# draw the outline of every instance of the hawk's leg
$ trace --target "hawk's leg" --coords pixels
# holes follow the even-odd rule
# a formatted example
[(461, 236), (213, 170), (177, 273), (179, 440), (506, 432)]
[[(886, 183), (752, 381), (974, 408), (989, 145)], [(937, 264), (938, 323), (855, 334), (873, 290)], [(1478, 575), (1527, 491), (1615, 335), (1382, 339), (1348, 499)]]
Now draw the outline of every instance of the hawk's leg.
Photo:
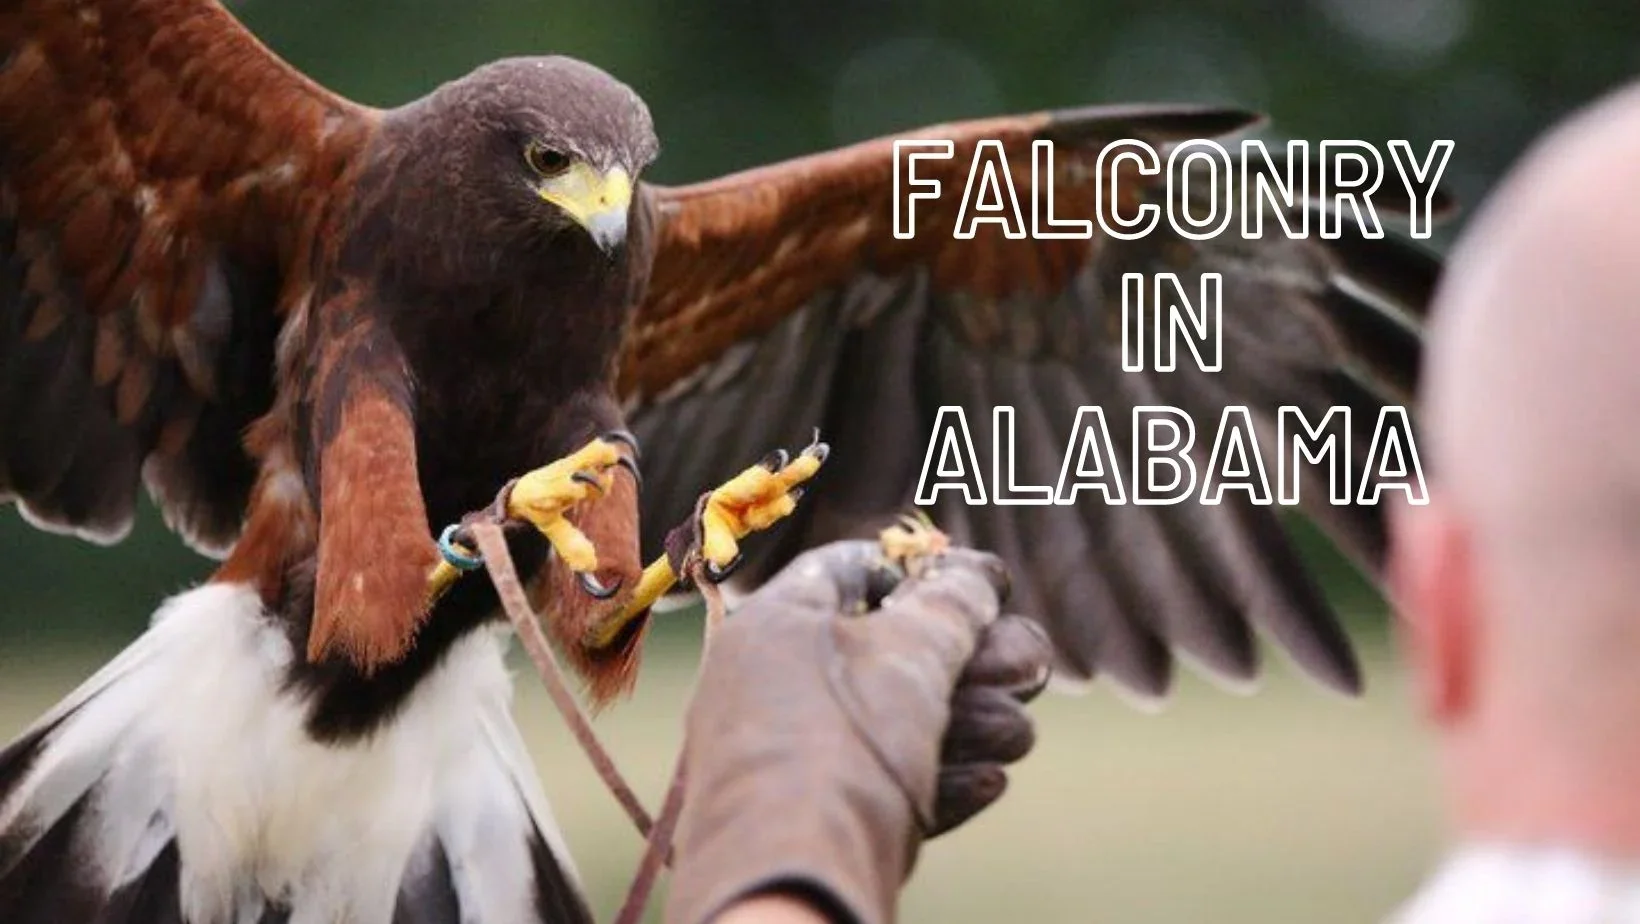
[(738, 541), (751, 533), (768, 529), (793, 512), (803, 493), (802, 485), (816, 474), (829, 453), (829, 446), (817, 439), (794, 459), (779, 449), (704, 496), (697, 508), (698, 526), (698, 552), (708, 578), (715, 582), (725, 579), (743, 558)]
[(637, 477), (638, 471), (634, 457), (637, 443), (625, 432), (613, 432), (593, 441), (574, 453), (522, 476), (503, 492), (502, 502), (507, 517), (531, 523), (541, 532), (587, 592), (596, 598), (607, 599), (619, 589), (600, 586), (594, 574), (599, 566), (597, 552), (592, 542), (564, 516), (580, 502), (608, 494), (612, 486), (615, 466), (625, 467)]
[(751, 533), (768, 529), (792, 513), (803, 494), (803, 485), (817, 473), (829, 453), (829, 446), (817, 439), (793, 458), (784, 450), (777, 450), (712, 491), (702, 495), (691, 518), (667, 537), (667, 553), (646, 567), (631, 599), (599, 626), (587, 640), (588, 647), (598, 649), (619, 637), (629, 622), (640, 617), (685, 576), (693, 576), (697, 568), (703, 577), (715, 583), (726, 579), (743, 558), (739, 542)]
[[(612, 489), (615, 467), (625, 467), (638, 479), (636, 439), (624, 431), (611, 431), (573, 453), (530, 472), (504, 486), (493, 508), (480, 514), (499, 521), (510, 519), (530, 523), (543, 535), (586, 593), (598, 599), (610, 599), (620, 586), (606, 587), (594, 576), (600, 565), (595, 544), (565, 516), (581, 502), (604, 496)], [(438, 597), (461, 572), (452, 558), (470, 554), (471, 545), (452, 537), (462, 531), (458, 529), (441, 540), (446, 555), (429, 578), (430, 596)]]

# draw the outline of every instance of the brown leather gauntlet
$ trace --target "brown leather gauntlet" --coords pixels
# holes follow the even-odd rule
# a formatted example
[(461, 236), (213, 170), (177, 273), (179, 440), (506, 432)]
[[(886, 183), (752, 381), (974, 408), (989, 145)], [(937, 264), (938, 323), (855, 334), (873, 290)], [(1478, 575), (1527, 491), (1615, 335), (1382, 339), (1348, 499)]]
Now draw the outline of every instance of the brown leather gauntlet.
[(835, 921), (885, 924), (893, 920), (897, 892), (910, 870), (922, 839), (959, 824), (1000, 796), (1006, 780), (1001, 766), (1024, 755), (1034, 739), (1021, 705), (1045, 683), (1050, 653), (1042, 630), (1022, 618), (997, 616), (1006, 578), (998, 559), (963, 549), (945, 554), (917, 578), (898, 584), (875, 542), (837, 543), (801, 557), (740, 607), (715, 639), (688, 715), (686, 800), (677, 840), (678, 865), (665, 916), (673, 924), (703, 924), (743, 897), (774, 892), (800, 895)]

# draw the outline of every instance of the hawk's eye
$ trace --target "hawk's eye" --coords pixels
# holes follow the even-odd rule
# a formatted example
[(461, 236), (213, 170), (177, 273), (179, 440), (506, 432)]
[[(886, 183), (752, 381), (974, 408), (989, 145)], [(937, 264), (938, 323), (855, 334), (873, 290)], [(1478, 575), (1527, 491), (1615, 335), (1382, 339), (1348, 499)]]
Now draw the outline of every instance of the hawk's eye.
[(551, 177), (562, 173), (570, 167), (571, 159), (569, 155), (536, 142), (532, 142), (525, 148), (525, 158), (530, 168), (543, 177)]

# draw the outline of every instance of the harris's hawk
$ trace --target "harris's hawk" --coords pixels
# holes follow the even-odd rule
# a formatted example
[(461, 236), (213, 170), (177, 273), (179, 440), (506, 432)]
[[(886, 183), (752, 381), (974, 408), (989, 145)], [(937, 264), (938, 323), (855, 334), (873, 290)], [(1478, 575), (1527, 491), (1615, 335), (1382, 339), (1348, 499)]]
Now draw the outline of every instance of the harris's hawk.
[[(890, 234), (891, 140), (879, 140), (694, 186), (662, 189), (638, 179), (658, 150), (647, 109), (632, 91), (591, 66), (559, 57), (499, 61), (390, 112), (365, 108), (325, 91), (277, 59), (211, 0), (16, 0), (0, 10), (0, 491), (38, 525), (110, 542), (127, 531), (142, 483), (186, 541), (226, 560), (208, 583), (168, 601), (143, 637), (0, 755), (0, 919), (8, 922), (575, 921), (589, 916), (507, 710), (493, 590), (481, 579), (457, 582), (428, 606), (439, 528), (485, 507), (511, 478), (557, 458), (502, 493), (503, 511), (536, 523), (512, 538), (514, 555), (597, 694), (628, 683), (642, 624), (587, 645), (598, 618), (624, 609), (639, 583), (639, 511), (651, 526), (687, 521), (701, 494), (769, 446), (804, 442), (820, 426), (837, 451), (809, 501), (746, 566), (753, 576), (809, 541), (876, 526), (905, 507), (935, 410), (956, 403), (983, 432), (992, 403), (1019, 407), (1022, 459), (1059, 458), (1073, 408), (1166, 402), (1186, 408), (1355, 406), (1362, 426), (1411, 386), (1418, 358), (1417, 322), (1438, 268), (1418, 252), (1347, 229), (1340, 240), (1188, 241), (1162, 228), (1143, 240), (1014, 240), (988, 227), (970, 241), (950, 237), (957, 197), (924, 204), (914, 239)], [(1359, 682), (1349, 646), (1271, 509), (1230, 501), (1218, 507), (936, 507), (941, 524), (1010, 560), (1028, 611), (1044, 613), (1068, 677), (1106, 672), (1142, 692), (1165, 689), (1174, 648), (1240, 678), (1258, 669), (1251, 629), (1262, 626), (1319, 678), (1348, 690)], [(1163, 144), (1242, 128), (1241, 112), (1132, 106), (1039, 114), (920, 129), (913, 137), (952, 139), (958, 156), (928, 170), (957, 187), (978, 140), (1000, 139), (1025, 175), (1034, 139), (1058, 142), (1058, 214), (1088, 214), (1097, 153), (1119, 138)], [(1226, 368), (1219, 376), (1121, 374), (1112, 312), (1122, 272), (1223, 273)], [(1377, 511), (1320, 503), (1311, 510), (1369, 570), (1382, 558)], [(624, 425), (650, 448), (641, 501)], [(1134, 196), (1160, 196), (1156, 182), (1127, 174)]]

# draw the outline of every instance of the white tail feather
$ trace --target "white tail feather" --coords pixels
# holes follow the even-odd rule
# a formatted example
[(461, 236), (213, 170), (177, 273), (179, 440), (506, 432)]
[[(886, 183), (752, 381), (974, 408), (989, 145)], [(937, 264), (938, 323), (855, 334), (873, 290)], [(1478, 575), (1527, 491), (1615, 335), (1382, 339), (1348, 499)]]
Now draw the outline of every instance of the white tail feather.
[[(176, 904), (188, 924), (258, 924), (276, 908), (288, 910), (291, 924), (345, 920), (357, 924), (391, 924), (401, 895), (448, 894), (460, 911), (448, 924), (528, 924), (586, 917), (578, 884), (512, 719), (501, 637), (486, 629), (459, 639), (390, 720), (361, 740), (340, 743), (316, 741), (305, 729), (306, 696), (286, 681), (294, 649), (249, 587), (210, 583), (167, 601), (147, 633), (44, 718), (0, 759), (0, 786), (8, 763), (25, 768), (0, 795), (0, 921), (27, 888), (8, 880), (23, 859), (54, 848), (64, 854), (45, 870), (109, 901), (141, 880), (170, 843), (177, 847)], [(76, 827), (70, 850), (44, 836), (62, 821)], [(444, 921), (426, 908), (412, 920)], [(445, 882), (417, 883), (417, 876), (443, 876)]]

